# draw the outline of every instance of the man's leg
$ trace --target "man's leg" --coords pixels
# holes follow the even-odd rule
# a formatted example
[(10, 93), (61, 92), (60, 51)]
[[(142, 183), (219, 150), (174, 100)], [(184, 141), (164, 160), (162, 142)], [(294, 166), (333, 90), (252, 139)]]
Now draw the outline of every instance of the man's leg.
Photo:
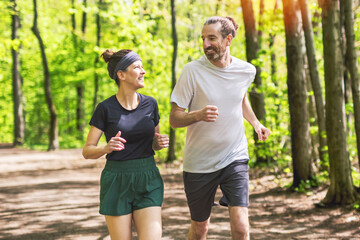
[(234, 207), (229, 207), (230, 221), (231, 231), (233, 240), (248, 240), (250, 239), (249, 234), (249, 224), (248, 213), (248, 209), (247, 207), (243, 207), (233, 206)]
[(248, 166), (248, 162), (245, 158), (245, 160), (239, 160), (235, 161), (226, 167), (222, 175), (222, 179), (220, 185), (222, 191), (224, 196), (221, 198), (220, 203), (222, 205), (229, 206), (230, 223), (232, 236), (232, 239), (241, 240), (249, 240), (249, 227), (248, 212), (249, 198), (248, 189), (249, 181)]
[(212, 207), (214, 203), (215, 194), (218, 187), (219, 178), (218, 176), (220, 171), (212, 173), (191, 173), (185, 172), (183, 173), (184, 181), (184, 186), (188, 204), (191, 216), (191, 224), (188, 236), (188, 240), (198, 240), (205, 239), (208, 231), (208, 227), (210, 222), (210, 216)]
[(191, 224), (190, 229), (188, 236), (188, 240), (205, 240), (207, 234), (210, 221), (210, 218), (202, 222), (198, 222), (193, 220), (191, 220)]

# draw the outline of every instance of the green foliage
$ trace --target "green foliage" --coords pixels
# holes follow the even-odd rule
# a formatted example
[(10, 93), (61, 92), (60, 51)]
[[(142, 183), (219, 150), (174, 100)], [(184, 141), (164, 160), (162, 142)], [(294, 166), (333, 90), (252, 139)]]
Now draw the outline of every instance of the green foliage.
[(354, 204), (353, 207), (355, 210), (359, 210), (360, 209), (360, 205), (358, 204)]
[[(170, 1), (156, 0), (106, 0), (100, 7), (97, 0), (89, 0), (86, 9), (82, 5), (82, 1), (76, 0), (73, 8), (70, 1), (60, 1), (44, 0), (38, 2), (38, 26), (44, 42), (51, 76), (51, 89), (58, 118), (60, 148), (81, 148), (85, 141), (78, 138), (79, 134), (85, 139), (89, 128), (88, 123), (93, 111), (94, 81), (95, 73), (99, 78), (98, 102), (116, 93), (117, 88), (114, 81), (109, 78), (106, 68), (106, 63), (100, 59), (95, 65), (95, 61), (105, 49), (133, 49), (141, 56), (146, 73), (145, 78), (145, 88), (139, 91), (144, 94), (153, 96), (158, 102), (161, 117), (160, 122), (160, 132), (169, 134), (170, 125), (168, 120), (170, 111), (172, 48)], [(23, 80), (24, 108), (26, 124), (25, 147), (46, 150), (48, 141), (49, 115), (44, 94), (44, 76), (38, 42), (31, 30), (33, 22), (33, 4), (31, 0), (17, 1), (20, 13), (21, 25), (19, 32), (19, 40), (11, 41), (11, 18), (10, 1), (0, 1), (0, 89), (0, 124), (1, 128), (0, 143), (8, 143), (13, 141), (13, 114), (11, 74), (12, 63), (11, 48), (19, 51), (21, 66), (20, 72)], [(271, 130), (271, 135), (265, 143), (260, 143), (256, 150), (253, 138), (253, 127), (245, 121), (251, 164), (255, 164), (255, 150), (262, 157), (269, 159), (281, 169), (290, 169), (291, 153), (290, 121), (287, 91), (285, 37), (282, 10), (280, 4), (274, 12), (274, 1), (265, 1), (265, 11), (262, 17), (262, 25), (257, 29), (262, 31), (261, 46), (257, 59), (252, 63), (262, 68), (262, 86), (257, 90), (265, 95), (266, 120), (263, 124)], [(178, 44), (177, 77), (188, 62), (196, 59), (203, 55), (201, 36), (202, 23), (211, 15), (232, 16), (239, 25), (238, 33), (231, 45), (231, 54), (241, 59), (246, 59), (245, 30), (239, 1), (197, 0), (176, 0)], [(310, 0), (309, 5), (314, 31), (316, 53), (321, 80), (324, 87), (323, 55), (321, 21), (321, 12), (316, 1)], [(76, 88), (79, 84), (85, 87), (85, 116), (82, 120), (85, 127), (84, 132), (79, 133), (76, 129), (76, 113), (77, 95)], [(176, 154), (181, 161), (186, 135), (186, 129), (176, 129)], [(352, 162), (357, 160), (355, 134), (348, 134), (349, 152)], [(354, 24), (355, 40), (360, 42), (360, 11), (357, 7), (354, 12), (356, 16)], [(96, 29), (95, 16), (98, 12), (101, 18), (101, 35), (100, 46), (96, 45)], [(82, 34), (81, 25), (83, 11), (87, 12), (87, 21), (86, 32)], [(254, 0), (253, 4), (256, 21), (259, 21), (259, 0)], [(276, 74), (271, 75), (271, 54), (275, 54)], [(157, 152), (157, 157), (162, 161), (166, 159), (167, 149)], [(71, 13), (75, 14), (76, 27), (73, 32), (71, 20)], [(353, 106), (351, 102), (346, 105), (347, 114), (353, 113)], [(317, 127), (313, 126), (310, 131), (312, 135), (320, 134)], [(359, 176), (353, 172), (354, 183), (359, 184)], [(354, 125), (349, 123), (349, 133), (353, 133)], [(270, 47), (271, 36), (275, 43)], [(308, 183), (303, 183), (305, 190)], [(322, 177), (316, 176), (320, 182)]]
[(295, 191), (301, 193), (307, 193), (309, 195), (313, 194), (311, 193), (311, 189), (312, 189), (318, 186), (318, 181), (317, 183), (316, 179), (314, 180), (308, 180), (304, 181), (302, 180), (299, 185), (298, 187), (294, 188)]
[(360, 173), (358, 169), (354, 167), (350, 168), (352, 169), (352, 174), (354, 186), (358, 187), (359, 189), (360, 187)]

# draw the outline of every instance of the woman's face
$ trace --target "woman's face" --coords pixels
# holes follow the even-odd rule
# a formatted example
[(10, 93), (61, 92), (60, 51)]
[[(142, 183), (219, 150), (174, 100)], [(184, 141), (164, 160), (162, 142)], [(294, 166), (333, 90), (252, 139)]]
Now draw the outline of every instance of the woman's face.
[(129, 66), (125, 72), (123, 72), (124, 76), (124, 81), (131, 86), (135, 87), (136, 89), (145, 87), (144, 86), (144, 76), (146, 72), (145, 71), (143, 68), (142, 62), (139, 60), (137, 61), (136, 61)]

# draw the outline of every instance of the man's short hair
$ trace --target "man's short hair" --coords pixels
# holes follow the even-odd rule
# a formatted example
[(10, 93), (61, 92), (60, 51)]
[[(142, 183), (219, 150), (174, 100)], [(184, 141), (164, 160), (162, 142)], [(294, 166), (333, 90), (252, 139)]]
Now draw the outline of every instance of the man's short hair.
[(213, 17), (208, 18), (204, 24), (205, 27), (205, 25), (216, 24), (214, 23), (220, 22), (221, 24), (221, 28), (220, 32), (223, 38), (227, 38), (225, 37), (230, 34), (235, 38), (236, 34), (236, 30), (238, 29), (238, 26), (233, 18), (229, 17), (211, 16)]

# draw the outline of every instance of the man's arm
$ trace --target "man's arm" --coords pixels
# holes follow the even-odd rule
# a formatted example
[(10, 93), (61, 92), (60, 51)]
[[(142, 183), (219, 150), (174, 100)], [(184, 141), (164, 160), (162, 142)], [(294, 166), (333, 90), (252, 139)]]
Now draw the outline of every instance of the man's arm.
[(218, 110), (216, 106), (210, 105), (205, 106), (203, 109), (195, 111), (185, 112), (186, 109), (179, 107), (176, 103), (172, 103), (172, 106), (170, 114), (170, 124), (172, 128), (179, 128), (188, 126), (192, 124), (200, 121), (211, 122), (215, 122), (218, 115)]
[(260, 123), (252, 109), (249, 101), (247, 97), (247, 95), (246, 93), (243, 99), (242, 110), (243, 108), (243, 115), (246, 120), (253, 126), (257, 134), (260, 141), (265, 141), (271, 133), (269, 129), (265, 127)]

